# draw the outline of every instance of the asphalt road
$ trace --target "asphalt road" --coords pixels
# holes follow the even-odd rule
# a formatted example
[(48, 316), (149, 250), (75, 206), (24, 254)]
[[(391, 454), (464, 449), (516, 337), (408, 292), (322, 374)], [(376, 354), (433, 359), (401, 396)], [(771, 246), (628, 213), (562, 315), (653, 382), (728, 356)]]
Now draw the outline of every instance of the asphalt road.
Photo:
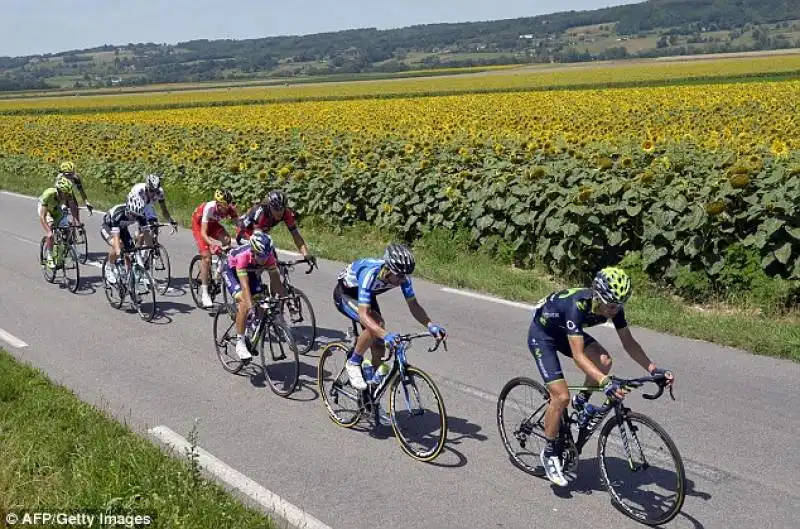
[[(98, 267), (82, 266), (83, 288), (76, 294), (43, 281), (37, 259), (40, 231), (33, 200), (0, 192), (0, 328), (29, 344), (23, 348), (5, 346), (13, 355), (40, 368), (88, 402), (101, 406), (141, 432), (160, 424), (186, 436), (196, 422), (200, 446), (224, 462), (334, 528), (396, 527), (406, 529), (433, 528), (638, 527), (615, 510), (599, 484), (594, 440), (584, 450), (579, 480), (566, 490), (556, 490), (546, 481), (527, 475), (510, 464), (500, 440), (495, 423), (495, 397), (508, 379), (524, 374), (539, 379), (525, 342), (530, 313), (525, 309), (457, 295), (427, 281), (414, 281), (419, 300), (431, 315), (449, 330), (449, 349), (428, 353), (421, 343), (409, 351), (410, 361), (429, 372), (439, 385), (447, 407), (450, 430), (445, 451), (433, 464), (418, 463), (404, 454), (389, 430), (377, 433), (339, 428), (329, 420), (315, 387), (317, 352), (301, 358), (303, 388), (287, 400), (270, 393), (259, 376), (236, 376), (223, 371), (214, 353), (210, 313), (195, 308), (185, 285), (189, 260), (196, 252), (189, 230), (161, 236), (171, 255), (177, 289), (158, 299), (162, 313), (152, 324), (141, 321), (135, 313), (112, 309), (103, 295)], [(671, 367), (677, 375), (676, 400), (645, 401), (636, 394), (628, 399), (632, 408), (655, 418), (671, 434), (685, 461), (689, 487), (683, 511), (669, 526), (701, 528), (754, 527), (795, 528), (800, 517), (800, 495), (798, 491), (800, 408), (794, 404), (800, 378), (800, 364), (757, 356), (738, 350), (636, 328), (632, 331), (659, 365)], [(340, 338), (349, 323), (334, 310), (330, 294), (341, 263), (321, 261), (319, 270), (308, 276), (298, 272), (293, 279), (313, 301), (323, 341)], [(408, 313), (399, 290), (381, 296), (381, 306), (393, 330), (415, 331), (419, 328)], [(615, 375), (638, 376), (645, 373), (626, 356), (611, 328), (596, 328), (591, 333), (615, 354)], [(90, 250), (98, 260), (107, 249), (98, 234), (101, 214), (89, 218)], [(564, 361), (568, 379), (578, 382), (577, 368)]]

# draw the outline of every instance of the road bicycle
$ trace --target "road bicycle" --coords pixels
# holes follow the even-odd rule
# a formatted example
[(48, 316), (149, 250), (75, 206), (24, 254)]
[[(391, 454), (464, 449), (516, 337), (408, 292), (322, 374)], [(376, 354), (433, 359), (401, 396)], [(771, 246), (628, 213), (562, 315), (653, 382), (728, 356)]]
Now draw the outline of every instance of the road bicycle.
[[(222, 303), (231, 317), (235, 317), (236, 311), (236, 302), (229, 295), (222, 276), (222, 267), (226, 260), (230, 250), (230, 246), (221, 247), (220, 252), (211, 254), (211, 261), (209, 269), (208, 290), (209, 296), (214, 304), (221, 293), (223, 297)], [(192, 297), (197, 307), (205, 309), (201, 302), (201, 288), (202, 284), (201, 275), (201, 266), (202, 256), (197, 253), (190, 262), (189, 269), (189, 286)]]
[[(600, 430), (598, 438), (597, 459), (603, 485), (609, 492), (613, 506), (627, 516), (643, 524), (654, 526), (669, 522), (680, 512), (685, 498), (686, 482), (684, 466), (676, 445), (663, 428), (652, 419), (642, 414), (631, 411), (622, 401), (606, 398), (603, 405), (598, 408), (590, 405), (594, 413), (582, 417), (580, 411), (565, 409), (556, 442), (562, 449), (562, 463), (567, 479), (573, 482), (577, 477), (578, 461), (584, 447), (609, 412), (614, 412)], [(545, 443), (544, 430), (544, 417), (550, 398), (547, 389), (540, 383), (526, 377), (518, 377), (507, 382), (499, 396), (497, 404), (497, 424), (503, 444), (513, 464), (531, 475), (545, 477), (545, 472), (540, 462), (540, 452)], [(654, 395), (644, 394), (645, 399), (653, 400), (661, 397), (667, 384), (666, 376), (658, 375), (629, 379), (616, 379), (627, 391), (652, 382), (659, 387)], [(601, 387), (569, 386), (570, 391), (601, 392)], [(674, 398), (670, 385), (670, 397)]]
[(177, 227), (170, 224), (154, 222), (150, 224), (152, 236), (152, 242), (151, 246), (153, 249), (142, 253), (144, 260), (144, 265), (148, 270), (158, 287), (158, 292), (163, 295), (167, 293), (171, 282), (171, 265), (168, 251), (159, 240), (160, 227), (172, 226), (172, 234), (177, 233)]
[[(73, 218), (70, 212), (68, 212), (70, 239), (70, 243), (74, 246), (78, 257), (81, 264), (86, 264), (88, 257), (88, 239), (86, 234), (85, 225), (81, 222), (76, 225), (71, 222)], [(93, 215), (92, 210), (88, 210), (90, 216)]]
[(61, 271), (62, 282), (71, 293), (76, 293), (80, 285), (80, 274), (79, 259), (75, 247), (71, 244), (72, 238), (71, 226), (55, 226), (51, 224), (54, 242), (51, 252), (54, 266), (48, 267), (46, 252), (47, 237), (42, 237), (39, 250), (40, 264), (44, 279), (49, 283), (54, 283), (57, 275)]
[[(338, 342), (328, 344), (321, 353), (318, 370), (318, 388), (324, 404), (332, 421), (342, 427), (353, 428), (363, 416), (368, 417), (374, 429), (380, 424), (390, 424), (403, 451), (416, 460), (426, 462), (432, 461), (441, 453), (447, 438), (447, 416), (443, 399), (437, 387), (429, 375), (408, 363), (406, 355), (412, 341), (424, 337), (432, 337), (429, 333), (399, 335), (397, 345), (389, 349), (390, 357), (383, 362), (390, 365), (389, 372), (376, 384), (369, 384), (365, 390), (358, 390), (352, 386), (345, 370), (345, 363), (351, 355), (359, 332), (358, 324), (353, 323), (352, 343)], [(381, 410), (381, 399), (388, 389), (388, 417)], [(434, 346), (428, 349), (429, 353), (436, 350), (445, 340), (436, 339)], [(429, 391), (423, 399), (420, 393), (426, 387)]]
[[(282, 317), (282, 305), (288, 298), (276, 298), (260, 293), (253, 296), (254, 307), (248, 314), (245, 326), (245, 341), (248, 350), (253, 357), (260, 357), (266, 381), (273, 392), (282, 397), (287, 397), (298, 388), (300, 366), (297, 347), (290, 328)], [(216, 311), (213, 324), (213, 338), (218, 358), (226, 371), (236, 374), (251, 361), (240, 359), (236, 351), (237, 334), (235, 326), (235, 317), (232, 317), (226, 307), (219, 307)]]
[[(143, 246), (136, 248), (123, 248), (115, 263), (109, 264), (107, 255), (103, 260), (101, 272), (105, 294), (111, 306), (117, 309), (121, 309), (126, 297), (130, 298), (132, 306), (136, 309), (142, 320), (149, 322), (154, 318), (157, 309), (156, 298), (156, 287), (154, 281), (147, 268), (142, 266), (134, 253), (154, 250), (153, 246)], [(115, 278), (113, 282), (109, 282), (109, 274)], [(131, 255), (130, 259), (124, 259), (127, 255)], [(109, 267), (113, 267), (110, 274)], [(131, 264), (126, 264), (127, 260)]]
[[(317, 265), (315, 259), (304, 258), (299, 260), (289, 261), (277, 261), (282, 284), (287, 294), (285, 305), (289, 317), (288, 322), (291, 328), (300, 354), (307, 354), (314, 346), (317, 334), (317, 329), (315, 315), (310, 300), (302, 290), (292, 285), (290, 278), (290, 273), (296, 265), (306, 263), (310, 266), (305, 273), (310, 274)], [(266, 281), (267, 286), (271, 283)]]

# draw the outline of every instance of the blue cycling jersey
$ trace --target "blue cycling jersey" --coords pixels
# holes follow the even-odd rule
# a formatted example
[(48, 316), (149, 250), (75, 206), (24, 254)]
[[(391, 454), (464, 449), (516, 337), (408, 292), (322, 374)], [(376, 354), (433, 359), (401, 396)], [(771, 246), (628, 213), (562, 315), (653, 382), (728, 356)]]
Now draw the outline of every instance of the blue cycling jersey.
[[(388, 272), (384, 267), (384, 259), (364, 258), (350, 264), (339, 274), (338, 279), (348, 288), (358, 288), (358, 305), (370, 305), (372, 297), (396, 287), (385, 279)], [(415, 294), (410, 277), (406, 276), (405, 280), (400, 285), (403, 294), (406, 299), (414, 298)]]
[[(592, 311), (593, 296), (592, 290), (587, 288), (574, 288), (553, 293), (546, 298), (543, 303), (535, 312), (534, 321), (544, 329), (552, 337), (565, 336), (576, 336), (583, 335), (583, 327), (589, 327), (606, 322), (607, 318)], [(624, 309), (620, 308), (612, 320), (613, 324), (616, 329), (624, 328), (628, 325), (624, 315)]]

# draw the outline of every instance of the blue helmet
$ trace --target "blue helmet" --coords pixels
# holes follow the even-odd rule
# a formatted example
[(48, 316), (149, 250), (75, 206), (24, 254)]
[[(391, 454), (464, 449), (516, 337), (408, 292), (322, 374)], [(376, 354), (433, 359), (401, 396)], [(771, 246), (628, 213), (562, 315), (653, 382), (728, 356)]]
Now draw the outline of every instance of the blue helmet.
[(261, 231), (257, 231), (251, 236), (249, 240), (252, 251), (257, 256), (263, 258), (268, 256), (273, 252), (274, 246), (271, 237), (267, 234)]

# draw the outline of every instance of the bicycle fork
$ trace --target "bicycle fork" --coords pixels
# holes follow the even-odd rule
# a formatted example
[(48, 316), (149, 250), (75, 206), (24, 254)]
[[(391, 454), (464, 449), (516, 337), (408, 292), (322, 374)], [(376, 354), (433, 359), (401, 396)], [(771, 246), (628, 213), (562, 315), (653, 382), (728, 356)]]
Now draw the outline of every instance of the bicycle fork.
[[(616, 410), (616, 418), (618, 425), (623, 446), (631, 471), (635, 472), (641, 469), (645, 469), (649, 467), (645, 457), (636, 433), (637, 429), (627, 418), (624, 414), (621, 405)], [(634, 446), (637, 451), (642, 463), (637, 465), (633, 456), (627, 430), (629, 427)]]

